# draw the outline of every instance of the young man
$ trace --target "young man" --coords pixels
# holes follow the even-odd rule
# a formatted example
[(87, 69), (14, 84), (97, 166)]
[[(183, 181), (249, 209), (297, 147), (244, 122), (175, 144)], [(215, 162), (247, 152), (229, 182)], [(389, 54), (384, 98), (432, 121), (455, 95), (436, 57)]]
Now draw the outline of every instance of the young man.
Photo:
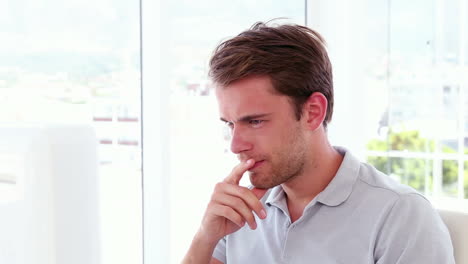
[[(224, 180), (216, 185), (202, 222), (183, 263), (227, 263), (231, 264), (264, 263), (355, 263), (404, 264), (408, 263), (443, 264), (454, 263), (452, 244), (447, 229), (436, 212), (425, 198), (409, 187), (397, 183), (371, 166), (360, 162), (345, 149), (331, 146), (327, 138), (326, 127), (332, 116), (333, 108), (332, 68), (321, 36), (311, 29), (296, 25), (269, 26), (258, 22), (252, 28), (221, 44), (216, 50), (210, 62), (210, 75), (215, 84), (221, 119), (230, 127), (232, 134), (231, 151), (238, 155), (240, 162)], [(239, 187), (240, 180), (248, 172), (253, 188)]]

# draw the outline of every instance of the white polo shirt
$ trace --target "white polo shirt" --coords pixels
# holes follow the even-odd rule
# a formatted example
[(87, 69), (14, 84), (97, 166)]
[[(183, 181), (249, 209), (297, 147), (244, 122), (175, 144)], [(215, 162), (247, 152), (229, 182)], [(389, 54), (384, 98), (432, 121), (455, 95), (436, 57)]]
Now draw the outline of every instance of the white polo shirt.
[(212, 256), (224, 263), (232, 264), (285, 263), (289, 264), (304, 263), (331, 264), (363, 264), (367, 263), (390, 264), (450, 264), (454, 263), (453, 248), (448, 231), (437, 212), (433, 208), (426, 198), (411, 188), (396, 182), (370, 165), (360, 162), (343, 148), (335, 148), (345, 157), (337, 173), (328, 186), (307, 205), (302, 216), (296, 222), (291, 223), (283, 188), (279, 186), (270, 189), (261, 200), (267, 211), (267, 218), (263, 220), (256, 218), (258, 229), (252, 230), (246, 225), (238, 231), (220, 240)]

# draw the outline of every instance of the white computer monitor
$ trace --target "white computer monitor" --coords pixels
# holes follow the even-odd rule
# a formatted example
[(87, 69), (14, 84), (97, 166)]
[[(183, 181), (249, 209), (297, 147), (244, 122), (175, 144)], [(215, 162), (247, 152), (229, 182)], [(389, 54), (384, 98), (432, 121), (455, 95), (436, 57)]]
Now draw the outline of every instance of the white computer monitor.
[(0, 263), (19, 264), (98, 264), (100, 256), (97, 163), (97, 141), (92, 127), (87, 125), (20, 124), (0, 124)]

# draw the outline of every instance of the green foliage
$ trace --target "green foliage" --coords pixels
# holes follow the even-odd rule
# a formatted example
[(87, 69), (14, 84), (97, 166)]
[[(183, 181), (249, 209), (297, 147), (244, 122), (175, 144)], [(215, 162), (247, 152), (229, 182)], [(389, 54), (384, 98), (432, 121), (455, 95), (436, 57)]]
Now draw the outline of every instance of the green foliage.
[(390, 174), (388, 159), (387, 157), (379, 157), (371, 156), (367, 158), (367, 162), (371, 164), (378, 170), (387, 174)]
[(434, 141), (430, 140), (420, 137), (419, 131), (404, 131), (396, 133), (397, 132), (390, 131), (388, 135), (388, 142), (386, 141), (375, 139), (371, 140), (367, 145), (368, 150), (387, 151), (390, 146), (390, 150), (404, 151), (427, 152), (433, 152), (435, 148), (434, 147)]
[[(444, 159), (442, 168), (443, 172), (443, 176), (442, 180), (444, 192), (452, 196), (456, 196), (458, 187), (457, 188), (458, 174), (458, 161), (450, 160), (445, 160)], [(465, 170), (466, 172), (466, 167)]]
[[(427, 176), (428, 180), (428, 189), (432, 191), (432, 182), (433, 160), (429, 160), (417, 158), (400, 158), (380, 157), (368, 156), (368, 162), (381, 171), (387, 174), (399, 177), (401, 182), (411, 186), (419, 191), (424, 192)], [(367, 145), (367, 150), (378, 151), (386, 151), (391, 150), (417, 152), (434, 152), (435, 148), (435, 141), (421, 137), (419, 131), (407, 131), (397, 132), (389, 131), (388, 137), (388, 141), (384, 140), (374, 139), (370, 140)], [(457, 190), (458, 170), (458, 162), (453, 160), (445, 160), (442, 162), (443, 188), (448, 195), (456, 195)], [(464, 188), (465, 198), (468, 198), (468, 160), (464, 164)], [(456, 153), (456, 150), (447, 146), (442, 146), (442, 152), (447, 153)], [(468, 154), (468, 148), (463, 151)]]

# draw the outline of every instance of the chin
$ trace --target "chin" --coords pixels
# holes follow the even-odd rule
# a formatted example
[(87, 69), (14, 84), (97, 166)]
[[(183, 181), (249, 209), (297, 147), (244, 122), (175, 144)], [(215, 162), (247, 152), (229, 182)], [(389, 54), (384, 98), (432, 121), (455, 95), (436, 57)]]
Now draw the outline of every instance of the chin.
[(265, 179), (265, 175), (257, 173), (250, 173), (250, 181), (253, 186), (260, 189), (269, 189), (278, 185), (271, 182), (270, 179)]

